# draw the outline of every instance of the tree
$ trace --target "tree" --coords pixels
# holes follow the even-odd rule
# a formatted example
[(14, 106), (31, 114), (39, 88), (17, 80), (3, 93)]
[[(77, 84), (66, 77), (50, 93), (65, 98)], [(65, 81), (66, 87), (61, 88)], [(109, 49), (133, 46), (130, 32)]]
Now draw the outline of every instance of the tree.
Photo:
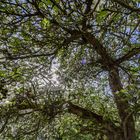
[[(48, 139), (49, 131), (52, 139), (74, 139), (70, 136), (76, 133), (75, 137), (85, 139), (95, 139), (124, 140), (133, 140), (139, 137), (139, 131), (135, 128), (139, 121), (139, 108), (140, 102), (139, 98), (140, 66), (139, 56), (140, 58), (139, 36), (140, 22), (139, 17), (140, 10), (138, 0), (127, 1), (113, 0), (104, 1), (98, 0), (73, 0), (69, 1), (57, 0), (1, 0), (0, 5), (1, 18), (0, 29), (1, 38), (0, 41), (0, 57), (1, 68), (0, 72), (1, 80), (5, 82), (1, 86), (0, 92), (5, 89), (6, 93), (3, 99), (3, 93), (1, 96), (1, 107), (0, 111), (2, 124), (0, 130), (2, 139), (39, 139)], [(73, 119), (72, 126), (70, 129), (71, 134), (66, 135), (63, 129), (67, 130), (65, 120), (70, 122), (70, 118)], [(90, 132), (85, 138), (82, 131)], [(54, 83), (55, 77), (57, 77), (57, 81)], [(47, 84), (46, 88), (40, 89)], [(67, 113), (73, 114), (70, 117)]]

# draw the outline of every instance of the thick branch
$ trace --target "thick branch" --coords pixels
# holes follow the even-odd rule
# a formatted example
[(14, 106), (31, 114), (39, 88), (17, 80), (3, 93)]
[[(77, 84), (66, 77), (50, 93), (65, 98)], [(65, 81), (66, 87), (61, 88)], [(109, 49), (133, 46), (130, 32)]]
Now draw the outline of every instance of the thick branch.
[(84, 119), (89, 119), (94, 120), (99, 123), (103, 123), (103, 116), (97, 114), (93, 112), (78, 106), (71, 103), (69, 103), (68, 110), (68, 112), (76, 115), (79, 116)]
[[(134, 120), (132, 114), (130, 116), (129, 104), (127, 100), (127, 96), (123, 93), (121, 91), (123, 88), (119, 74), (119, 70), (117, 68), (113, 68), (113, 69), (109, 71), (109, 79), (110, 87), (114, 96), (116, 105), (117, 105), (118, 112), (121, 119), (121, 124), (123, 132), (124, 140), (133, 140), (131, 139), (135, 138), (135, 131)], [(126, 117), (127, 118), (128, 118), (126, 123), (125, 119), (126, 121)]]
[(67, 103), (69, 104), (68, 108), (68, 112), (76, 115), (84, 119), (87, 119), (97, 122), (97, 123), (102, 125), (104, 129), (105, 128), (107, 131), (111, 132), (115, 132), (120, 130), (121, 129), (114, 124), (114, 123), (109, 120), (106, 120), (102, 117), (104, 116), (98, 115), (98, 114), (86, 109), (73, 104), (71, 102)]
[(92, 0), (87, 0), (86, 3), (86, 8), (84, 14), (86, 16), (83, 17), (82, 24), (82, 29), (85, 30), (86, 30), (87, 27), (86, 22), (88, 18), (87, 15), (90, 13), (92, 4)]
[[(103, 117), (103, 116), (97, 114), (91, 111), (78, 106), (73, 104), (74, 103), (68, 102), (61, 103), (57, 102), (53, 102), (49, 105), (45, 105), (43, 108), (43, 111), (41, 108), (40, 110), (47, 113), (49, 111), (47, 110), (53, 111), (52, 106), (53, 108), (55, 104), (55, 110), (60, 109), (58, 110), (63, 110), (63, 105), (68, 104), (66, 107), (68, 110), (68, 112), (76, 115), (84, 119), (88, 119), (96, 121), (98, 123), (102, 123), (104, 122)], [(21, 101), (21, 103), (17, 103), (17, 105), (16, 105), (18, 109), (30, 109), (39, 110), (39, 109), (41, 105), (39, 104), (36, 106), (32, 101), (30, 105), (27, 101), (27, 99), (23, 99), (24, 103), (23, 105)], [(15, 102), (18, 102), (18, 98), (17, 101)], [(48, 115), (50, 114), (45, 114)]]
[(128, 60), (134, 56), (140, 54), (140, 48), (134, 48), (131, 50), (123, 56), (116, 60), (115, 62), (118, 64), (122, 63), (123, 62)]
[[(68, 101), (69, 102), (65, 101), (63, 103), (58, 101), (59, 102), (55, 101), (48, 105), (49, 104), (44, 105), (44, 107), (40, 107), (43, 105), (39, 104), (36, 104), (27, 100), (30, 100), (25, 98), (23, 100), (22, 96), (21, 99), (19, 98), (16, 98), (14, 101), (16, 102), (16, 106), (15, 107), (19, 110), (33, 109), (35, 111), (40, 111), (45, 113), (48, 117), (53, 118), (58, 114), (63, 112), (64, 111), (64, 107), (66, 104), (66, 109), (67, 109), (69, 113), (73, 114), (83, 119), (87, 119), (97, 123), (97, 125), (102, 125), (102, 126), (106, 131), (113, 132), (121, 130), (119, 129), (121, 128), (117, 126), (110, 120), (105, 120), (102, 115), (98, 115), (98, 114), (87, 109), (83, 108)], [(20, 101), (21, 100), (20, 102), (19, 104), (19, 99)]]
[(101, 56), (101, 60), (100, 63), (108, 70), (114, 65), (114, 61), (110, 55), (108, 53), (105, 47), (103, 47), (103, 46), (93, 35), (89, 33), (85, 33), (84, 36), (87, 40), (88, 42), (89, 43), (90, 43), (95, 51)]
[[(106, 69), (109, 73), (109, 78), (110, 86), (112, 90), (112, 92), (115, 98), (115, 102), (117, 106), (119, 114), (121, 119), (122, 124), (122, 126), (125, 119), (129, 114), (128, 109), (129, 111), (129, 105), (126, 99), (126, 96), (123, 94), (120, 95), (120, 93), (118, 94), (116, 94), (116, 92), (120, 92), (123, 88), (119, 75), (119, 70), (117, 68), (117, 64), (115, 64), (115, 62), (112, 58), (108, 53), (106, 49), (93, 35), (89, 33), (85, 33), (84, 36), (87, 40), (92, 46), (95, 51), (101, 56), (101, 60), (100, 62)], [(134, 137), (135, 133), (134, 132), (134, 123), (133, 116), (130, 116), (128, 121), (123, 128), (125, 139), (129, 138), (130, 137)], [(139, 52), (139, 48), (136, 52), (136, 50), (131, 52), (126, 55), (125, 56), (123, 60), (127, 59), (131, 57), (137, 52)], [(133, 134), (131, 136), (131, 132), (132, 130)], [(130, 130), (128, 130), (129, 128)], [(130, 128), (131, 126), (131, 129)]]
[(117, 3), (123, 7), (133, 12), (140, 12), (140, 8), (135, 8), (125, 3), (124, 1), (120, 0), (112, 0)]

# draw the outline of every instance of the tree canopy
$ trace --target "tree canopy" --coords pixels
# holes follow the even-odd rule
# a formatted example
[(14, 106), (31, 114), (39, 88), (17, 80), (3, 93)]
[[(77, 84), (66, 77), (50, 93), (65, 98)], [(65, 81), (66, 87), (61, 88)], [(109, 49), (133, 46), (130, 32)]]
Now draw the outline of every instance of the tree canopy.
[(140, 84), (140, 5), (139, 0), (48, 0), (0, 0), (0, 16), (1, 20), (0, 25), (0, 94), (0, 139), (7, 140), (79, 140), (136, 140), (140, 139)]

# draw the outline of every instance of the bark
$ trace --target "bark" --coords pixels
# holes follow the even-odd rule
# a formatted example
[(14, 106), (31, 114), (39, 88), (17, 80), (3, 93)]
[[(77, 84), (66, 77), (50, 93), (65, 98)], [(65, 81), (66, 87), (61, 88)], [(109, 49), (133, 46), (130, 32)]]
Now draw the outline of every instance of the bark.
[(97, 125), (101, 124), (99, 125), (101, 125), (103, 130), (104, 130), (104, 135), (106, 135), (109, 139), (110, 140), (122, 140), (117, 138), (121, 138), (119, 137), (122, 136), (122, 132), (120, 131), (121, 129), (120, 127), (115, 125), (111, 120), (105, 120), (103, 116), (89, 110), (73, 104), (74, 103), (69, 102), (67, 108), (68, 106), (68, 112), (76, 115), (83, 119), (88, 119), (98, 124)]
[(109, 76), (108, 74), (109, 78), (110, 87), (114, 96), (114, 99), (117, 107), (121, 122), (120, 126), (121, 126), (120, 132), (112, 133), (109, 132), (108, 135), (109, 139), (112, 140), (135, 140), (135, 126), (133, 116), (130, 112), (129, 108), (129, 104), (125, 95), (126, 94), (121, 93), (121, 91), (123, 88), (121, 81), (121, 79), (119, 75), (118, 64), (129, 59), (135, 55), (139, 52), (139, 49), (134, 49), (130, 52), (129, 52), (118, 60), (117, 61), (120, 63), (115, 63), (116, 61), (111, 56), (106, 49), (94, 36), (89, 33), (84, 33), (85, 37), (89, 43), (90, 44), (91, 44), (94, 50), (101, 56), (101, 60), (100, 63), (107, 72), (108, 70)]
[(139, 13), (140, 12), (140, 8), (136, 8), (131, 6), (127, 3), (122, 0), (112, 0), (117, 3), (123, 7), (133, 12), (138, 12)]
[(96, 122), (101, 123), (103, 122), (103, 116), (97, 114), (91, 111), (78, 106), (71, 103), (71, 102), (67, 103), (69, 104), (68, 107), (68, 112), (76, 115), (82, 118), (87, 119), (95, 120)]
[(115, 61), (116, 64), (119, 64), (130, 59), (131, 58), (136, 55), (139, 55), (140, 53), (140, 48), (133, 48), (133, 49), (129, 51), (124, 55)]
[(123, 134), (120, 138), (120, 139), (127, 140), (135, 140), (135, 128), (133, 116), (130, 112), (129, 108), (129, 104), (126, 98), (125, 94), (124, 94), (120, 92), (123, 88), (119, 75), (119, 70), (116, 68), (114, 68), (109, 71), (109, 80), (111, 89), (114, 96), (115, 101), (117, 106), (118, 111), (121, 121), (122, 134)]

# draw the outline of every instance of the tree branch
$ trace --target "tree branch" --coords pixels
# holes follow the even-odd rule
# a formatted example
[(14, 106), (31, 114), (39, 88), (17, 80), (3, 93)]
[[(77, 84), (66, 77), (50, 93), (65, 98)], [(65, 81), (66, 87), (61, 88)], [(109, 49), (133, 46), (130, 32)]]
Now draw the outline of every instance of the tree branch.
[(134, 48), (131, 50), (123, 56), (116, 60), (115, 63), (119, 64), (123, 62), (128, 60), (134, 56), (140, 54), (140, 48)]
[(5, 128), (8, 123), (9, 117), (10, 119), (10, 114), (6, 114), (6, 119), (0, 130), (0, 134), (1, 133), (3, 132)]
[(123, 7), (133, 12), (140, 12), (140, 8), (135, 8), (125, 3), (124, 1), (120, 0), (112, 0), (117, 3)]
[(13, 12), (5, 11), (0, 10), (0, 12), (6, 14), (7, 15), (18, 16), (23, 17), (27, 17), (38, 16), (39, 13), (38, 12), (27, 14), (21, 14)]
[(67, 103), (69, 104), (68, 108), (68, 112), (76, 115), (79, 116), (84, 119), (89, 119), (94, 120), (99, 123), (102, 123), (103, 121), (103, 117), (102, 116), (97, 114), (93, 112), (78, 106), (71, 103), (71, 102)]
[(68, 112), (76, 115), (84, 119), (87, 119), (97, 122), (98, 124), (102, 124), (103, 128), (107, 129), (109, 132), (114, 132), (119, 131), (120, 128), (116, 126), (113, 122), (109, 120), (106, 120), (102, 117), (104, 116), (98, 115), (98, 114), (86, 109), (73, 104), (74, 103), (68, 102)]
[(58, 50), (55, 51), (51, 53), (45, 53), (37, 54), (23, 55), (19, 56), (13, 55), (8, 55), (10, 56), (0, 58), (1, 61), (1, 59), (4, 60), (2, 59), (15, 60), (21, 59), (32, 58), (45, 56), (50, 56), (56, 54), (56, 51)]
[(87, 32), (88, 33), (84, 33), (84, 37), (85, 37), (89, 44), (91, 44), (93, 48), (101, 57), (100, 64), (101, 64), (106, 68), (104, 69), (109, 70), (112, 66), (116, 65), (114, 64), (114, 60), (113, 59), (107, 51), (105, 47), (98, 41), (99, 40), (95, 38), (92, 34)]
[[(108, 120), (104, 119), (102, 115), (98, 115), (98, 114), (87, 109), (81, 107), (74, 104), (69, 101), (63, 101), (63, 103), (58, 101), (55, 101), (48, 105), (48, 104), (43, 105), (41, 108), (42, 104), (38, 104), (32, 103), (34, 102), (29, 103), (26, 98), (18, 97), (13, 101), (16, 102), (16, 108), (13, 109), (16, 110), (21, 110), (34, 109), (32, 110), (41, 112), (40, 111), (45, 114), (48, 118), (53, 119), (57, 114), (61, 113), (66, 109), (67, 109), (68, 113), (74, 114), (75, 115), (80, 118), (85, 119), (92, 120), (90, 121), (96, 122), (97, 125), (102, 125), (102, 127), (106, 130), (110, 132), (115, 132), (120, 130), (120, 127), (115, 125), (111, 120)], [(65, 109), (64, 108), (65, 105)]]

